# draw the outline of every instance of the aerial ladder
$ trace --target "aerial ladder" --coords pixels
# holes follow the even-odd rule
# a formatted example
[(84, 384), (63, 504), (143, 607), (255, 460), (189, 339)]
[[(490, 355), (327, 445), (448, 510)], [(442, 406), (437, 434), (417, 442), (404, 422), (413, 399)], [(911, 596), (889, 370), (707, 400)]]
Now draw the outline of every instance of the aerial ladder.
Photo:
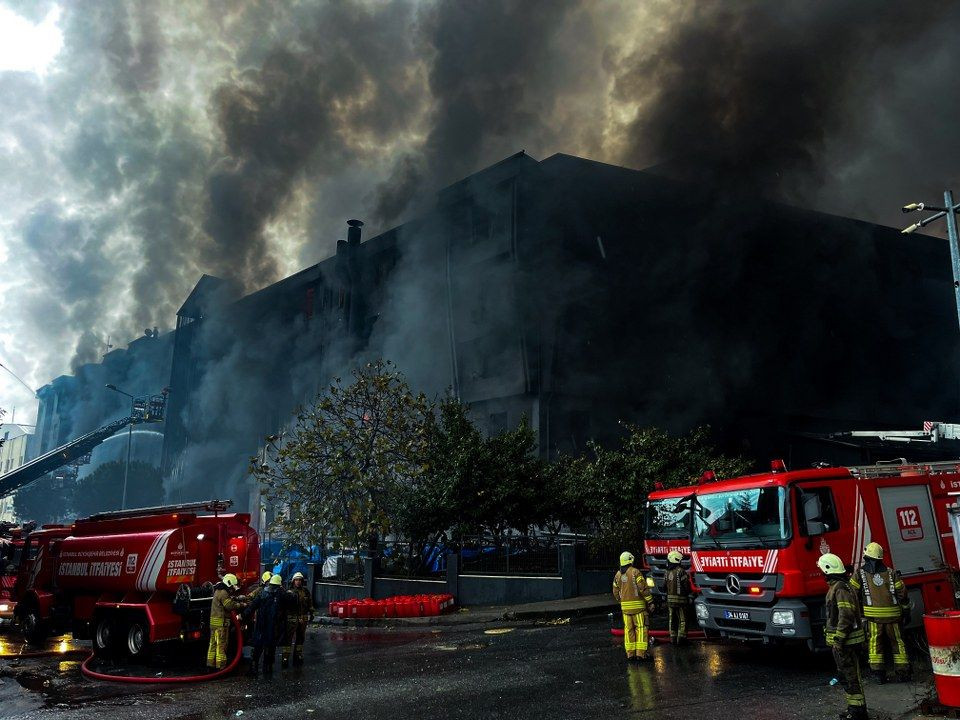
[(112, 422), (77, 438), (28, 462), (9, 472), (0, 476), (0, 499), (34, 482), (47, 474), (69, 465), (78, 465), (88, 461), (91, 451), (110, 437), (129, 425), (162, 422), (165, 416), (167, 391), (161, 394), (134, 399), (131, 415)]

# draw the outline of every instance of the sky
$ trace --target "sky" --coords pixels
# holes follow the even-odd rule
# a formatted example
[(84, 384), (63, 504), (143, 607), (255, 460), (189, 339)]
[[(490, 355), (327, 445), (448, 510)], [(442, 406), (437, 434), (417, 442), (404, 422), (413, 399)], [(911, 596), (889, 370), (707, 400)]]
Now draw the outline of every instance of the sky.
[[(705, 3), (652, 0), (490, 0), (483, 2), (396, 1), (104, 0), (98, 3), (0, 0), (0, 361), (34, 388), (141, 335), (145, 328), (173, 329), (177, 309), (203, 272), (231, 279), (250, 292), (330, 255), (349, 217), (364, 219), (366, 238), (417, 214), (441, 187), (521, 149), (540, 159), (558, 151), (637, 168), (657, 165), (787, 202), (891, 225), (906, 225), (897, 208), (910, 200), (938, 201), (957, 181), (960, 44), (953, 37), (960, 5), (925, 1), (910, 7), (849, 0)], [(36, 403), (21, 383), (0, 369), (0, 405), (25, 422), (35, 415)]]

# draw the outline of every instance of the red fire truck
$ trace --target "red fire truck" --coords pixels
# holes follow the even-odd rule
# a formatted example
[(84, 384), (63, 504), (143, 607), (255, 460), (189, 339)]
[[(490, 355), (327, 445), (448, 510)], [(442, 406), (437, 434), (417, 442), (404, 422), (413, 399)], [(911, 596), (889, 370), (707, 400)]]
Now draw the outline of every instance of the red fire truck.
[(947, 497), (948, 488), (960, 482), (960, 462), (913, 465), (817, 468), (787, 472), (783, 461), (774, 460), (770, 472), (703, 484), (697, 489), (692, 520), (692, 563), (695, 581), (701, 593), (694, 606), (698, 622), (706, 631), (728, 637), (766, 641), (803, 640), (812, 648), (823, 645), (825, 581), (815, 563), (820, 555), (827, 552), (837, 553), (851, 568), (859, 564), (867, 543), (875, 540), (884, 546), (888, 563), (903, 575), (913, 607), (908, 626), (919, 626), (924, 611), (954, 607), (953, 591), (945, 559), (955, 561), (955, 551), (945, 552), (941, 534), (950, 528), (937, 523), (936, 497)]
[(76, 638), (91, 638), (98, 653), (119, 650), (135, 657), (143, 655), (153, 643), (174, 640), (198, 640), (206, 633), (212, 585), (227, 571), (236, 574), (243, 586), (255, 581), (259, 571), (259, 541), (248, 514), (224, 513), (231, 503), (213, 502), (104, 513), (76, 521), (71, 525), (48, 525), (26, 536), (14, 592), (17, 601), (16, 618), (28, 639), (37, 642), (51, 632), (70, 630)]
[(0, 625), (11, 622), (13, 618), (16, 602), (14, 598), (14, 588), (17, 575), (16, 568), (19, 563), (23, 545), (23, 528), (5, 523), (0, 523)]
[(665, 594), (664, 585), (668, 552), (679, 550), (684, 556), (683, 568), (690, 568), (689, 506), (696, 488), (691, 486), (678, 488), (656, 490), (648, 495), (644, 547), (644, 563), (654, 583), (653, 592), (658, 595)]

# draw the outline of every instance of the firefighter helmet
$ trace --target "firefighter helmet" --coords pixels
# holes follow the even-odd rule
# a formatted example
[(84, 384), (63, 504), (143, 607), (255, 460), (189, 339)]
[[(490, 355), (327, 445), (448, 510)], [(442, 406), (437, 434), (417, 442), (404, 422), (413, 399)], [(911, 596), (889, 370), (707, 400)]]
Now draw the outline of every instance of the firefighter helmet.
[(299, 579), (302, 580), (304, 579), (304, 575), (300, 572), (297, 572), (292, 576), (291, 581), (295, 581)]
[(228, 573), (223, 576), (222, 581), (227, 588), (234, 589), (238, 587), (239, 583), (237, 576), (231, 573)]
[(268, 583), (271, 578), (273, 574), (271, 571), (266, 571), (262, 574), (261, 578), (261, 582), (264, 583)]
[(884, 553), (883, 547), (878, 543), (872, 542), (867, 545), (864, 553), (866, 557), (882, 561)]
[(825, 575), (833, 575), (845, 573), (845, 568), (841, 559), (837, 555), (830, 553), (821, 555), (816, 564)]
[(667, 558), (668, 562), (674, 564), (681, 564), (683, 558), (682, 554), (678, 551), (675, 550), (668, 553)]
[(278, 574), (273, 574), (269, 582), (272, 585), (278, 586), (282, 585), (282, 577)]
[(620, 556), (620, 565), (623, 566), (632, 564), (634, 561), (634, 556), (628, 551), (623, 551)]

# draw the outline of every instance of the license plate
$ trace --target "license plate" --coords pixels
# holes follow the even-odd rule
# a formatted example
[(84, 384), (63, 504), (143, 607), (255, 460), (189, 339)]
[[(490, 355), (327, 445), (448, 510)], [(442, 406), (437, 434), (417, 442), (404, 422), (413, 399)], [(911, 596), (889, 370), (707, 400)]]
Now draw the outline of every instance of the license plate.
[(724, 610), (724, 619), (741, 620), (750, 620), (749, 612), (743, 611), (734, 611)]

